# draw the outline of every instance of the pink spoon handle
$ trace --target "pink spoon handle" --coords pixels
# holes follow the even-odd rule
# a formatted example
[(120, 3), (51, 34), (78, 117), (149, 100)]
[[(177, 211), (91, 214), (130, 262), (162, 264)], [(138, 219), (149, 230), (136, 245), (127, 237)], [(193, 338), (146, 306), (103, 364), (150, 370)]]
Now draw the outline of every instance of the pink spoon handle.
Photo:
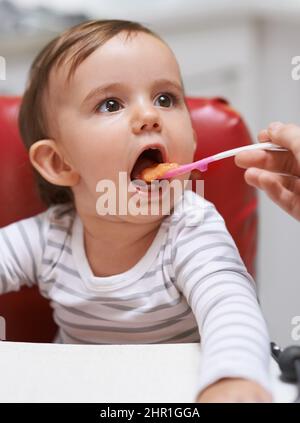
[(197, 169), (203, 172), (207, 170), (208, 164), (213, 162), (219, 160), (232, 156), (233, 156), (242, 151), (258, 150), (261, 149), (276, 151), (287, 151), (287, 149), (270, 142), (260, 142), (262, 143), (257, 143), (245, 146), (240, 147), (222, 152), (208, 157), (195, 162), (183, 165), (171, 170), (166, 172), (163, 176), (165, 178), (172, 178), (191, 171)]
[(195, 162), (188, 164), (179, 166), (179, 167), (172, 170), (166, 172), (163, 176), (165, 178), (170, 178), (178, 176), (196, 169), (198, 169), (202, 172), (206, 171), (209, 163), (210, 163), (214, 160), (213, 155), (209, 157), (205, 158)]

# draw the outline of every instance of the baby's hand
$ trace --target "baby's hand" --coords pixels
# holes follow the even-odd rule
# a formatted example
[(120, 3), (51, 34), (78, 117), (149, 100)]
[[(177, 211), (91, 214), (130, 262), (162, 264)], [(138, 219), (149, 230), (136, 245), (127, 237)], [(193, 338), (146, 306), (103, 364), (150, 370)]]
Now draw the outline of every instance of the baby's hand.
[(255, 382), (250, 380), (239, 378), (223, 378), (214, 383), (201, 392), (196, 399), (196, 402), (205, 403), (211, 403), (228, 402), (232, 403), (249, 402), (272, 402), (272, 397), (262, 386)]

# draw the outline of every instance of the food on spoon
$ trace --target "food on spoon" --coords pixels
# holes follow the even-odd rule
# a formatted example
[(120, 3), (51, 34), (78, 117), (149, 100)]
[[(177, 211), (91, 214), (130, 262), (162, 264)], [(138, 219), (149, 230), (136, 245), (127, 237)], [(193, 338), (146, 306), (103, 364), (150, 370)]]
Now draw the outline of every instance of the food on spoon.
[(147, 149), (142, 151), (140, 155), (137, 158), (130, 174), (130, 180), (137, 184), (137, 180), (142, 180), (147, 183), (150, 184), (152, 180), (161, 179), (166, 172), (170, 170), (180, 166), (179, 164), (175, 163), (171, 163), (164, 161), (164, 157), (162, 151), (158, 148), (156, 146), (152, 146)]
[(179, 164), (175, 163), (161, 163), (157, 164), (153, 164), (153, 165), (142, 170), (139, 175), (139, 178), (147, 182), (151, 182), (152, 180), (164, 178), (163, 177), (164, 174), (172, 169), (179, 167)]

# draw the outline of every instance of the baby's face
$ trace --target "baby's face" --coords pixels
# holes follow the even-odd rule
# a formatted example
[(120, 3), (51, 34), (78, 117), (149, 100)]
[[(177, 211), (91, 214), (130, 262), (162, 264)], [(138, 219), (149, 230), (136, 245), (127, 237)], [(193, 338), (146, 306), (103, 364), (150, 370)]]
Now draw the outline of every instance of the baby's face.
[[(93, 208), (99, 195), (96, 191), (97, 182), (105, 179), (113, 181), (119, 190), (119, 172), (127, 172), (126, 184), (128, 188), (132, 177), (137, 174), (137, 168), (132, 172), (140, 154), (151, 146), (161, 152), (144, 153), (147, 159), (143, 161), (144, 165), (151, 164), (151, 160), (168, 162), (187, 163), (193, 160), (195, 141), (190, 116), (184, 101), (184, 96), (179, 68), (173, 53), (164, 43), (152, 36), (144, 33), (139, 33), (126, 40), (126, 34), (120, 33), (99, 48), (80, 64), (70, 82), (66, 84), (66, 71), (62, 68), (50, 77), (51, 94), (49, 107), (52, 112), (56, 129), (56, 141), (80, 176), (78, 184), (73, 187), (77, 203), (92, 204)], [(183, 175), (180, 179), (187, 180), (189, 175)], [(129, 193), (128, 198), (135, 194)]]

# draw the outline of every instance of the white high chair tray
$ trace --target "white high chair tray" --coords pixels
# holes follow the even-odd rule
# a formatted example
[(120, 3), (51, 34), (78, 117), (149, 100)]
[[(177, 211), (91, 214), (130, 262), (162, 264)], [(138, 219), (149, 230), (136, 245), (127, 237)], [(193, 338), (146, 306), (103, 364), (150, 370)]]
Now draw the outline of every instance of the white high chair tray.
[[(200, 343), (105, 345), (95, 345), (45, 344), (10, 342), (2, 341), (0, 345), (0, 402), (89, 402), (106, 403), (121, 402), (125, 403), (134, 402), (179, 402), (190, 403), (194, 402), (197, 392), (196, 387), (199, 376), (199, 368), (201, 357)], [(292, 402), (296, 396), (297, 390), (295, 385), (281, 382), (279, 378), (280, 372), (276, 362), (272, 359), (270, 368), (272, 379), (274, 402)]]

